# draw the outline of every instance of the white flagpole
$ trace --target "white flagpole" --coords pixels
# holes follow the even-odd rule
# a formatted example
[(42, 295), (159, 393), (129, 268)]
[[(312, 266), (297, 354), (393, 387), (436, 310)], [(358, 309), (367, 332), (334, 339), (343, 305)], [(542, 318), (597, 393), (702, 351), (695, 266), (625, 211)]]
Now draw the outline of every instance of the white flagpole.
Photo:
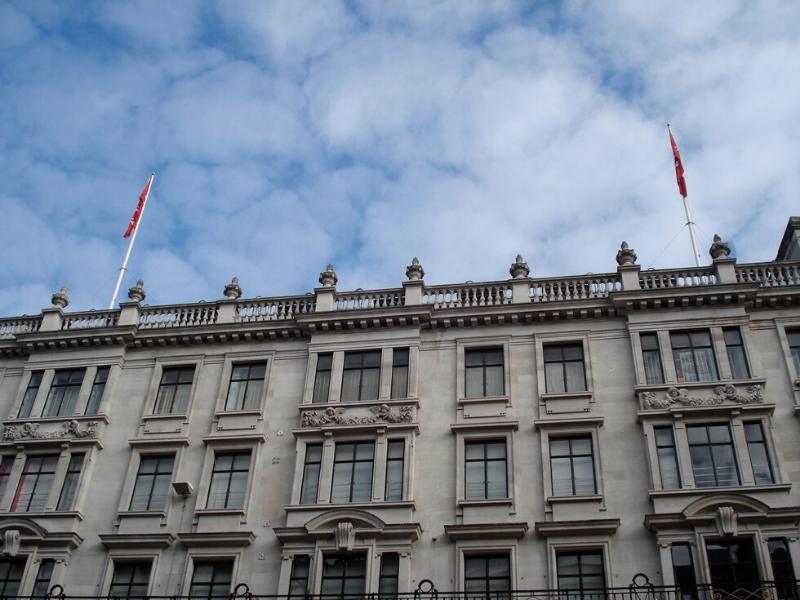
[(151, 191), (155, 173), (151, 173), (147, 186), (147, 194), (143, 203), (139, 217), (131, 237), (121, 266), (119, 270), (119, 274), (109, 306), (109, 310), (113, 309), (126, 271), (127, 271), (127, 266), (143, 215)]
[(686, 224), (688, 228), (693, 251), (693, 255), (696, 267), (701, 267), (701, 258), (699, 253), (693, 228), (694, 224), (691, 217), (687, 203), (686, 198), (682, 196), (683, 205), (686, 217)]

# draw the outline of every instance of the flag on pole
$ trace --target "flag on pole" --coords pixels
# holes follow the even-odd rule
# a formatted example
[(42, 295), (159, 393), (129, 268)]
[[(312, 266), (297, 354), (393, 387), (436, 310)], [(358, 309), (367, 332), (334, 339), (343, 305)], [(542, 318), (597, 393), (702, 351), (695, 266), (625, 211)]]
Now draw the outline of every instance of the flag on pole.
[(135, 230), (137, 226), (145, 204), (148, 198), (153, 178), (152, 173), (139, 197), (138, 203), (136, 208), (123, 235), (123, 238), (128, 238)]
[(671, 146), (673, 154), (678, 188), (680, 194), (683, 198), (687, 198), (687, 188), (684, 175), (684, 171), (677, 143), (668, 124), (668, 129)]

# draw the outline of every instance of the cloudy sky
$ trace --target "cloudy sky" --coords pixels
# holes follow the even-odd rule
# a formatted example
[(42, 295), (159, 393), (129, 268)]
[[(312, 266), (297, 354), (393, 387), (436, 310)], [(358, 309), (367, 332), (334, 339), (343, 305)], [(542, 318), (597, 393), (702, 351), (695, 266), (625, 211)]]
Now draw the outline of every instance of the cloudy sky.
[(225, 283), (238, 274), (247, 297), (309, 292), (328, 261), (335, 263), (341, 289), (397, 287), (412, 256), (419, 255), (431, 283), (505, 279), (515, 254), (522, 253), (537, 276), (613, 271), (619, 241), (628, 240), (644, 267), (688, 266), (692, 260), (664, 124), (670, 120), (680, 142), (703, 257), (716, 231), (731, 242), (740, 261), (772, 260), (789, 215), (800, 213), (800, 2), (711, 1), (538, 2), (325, 0), (122, 2), (0, 0), (0, 315), (38, 313), (59, 285), (69, 285), (73, 309), (106, 307), (125, 246), (122, 234), (150, 170), (158, 173), (130, 265), (125, 289), (141, 276), (151, 304), (218, 299)]

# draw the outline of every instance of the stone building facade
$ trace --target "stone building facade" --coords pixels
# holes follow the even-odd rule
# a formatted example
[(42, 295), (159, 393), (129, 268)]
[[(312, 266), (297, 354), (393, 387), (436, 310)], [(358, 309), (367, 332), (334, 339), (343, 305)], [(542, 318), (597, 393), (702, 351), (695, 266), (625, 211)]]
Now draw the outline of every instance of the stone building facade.
[(627, 243), (617, 252), (617, 270), (606, 274), (541, 279), (533, 277), (521, 256), (510, 266), (510, 280), (431, 286), (415, 258), (400, 289), (340, 292), (332, 266), (320, 274), (320, 287), (303, 296), (245, 299), (235, 278), (219, 302), (149, 307), (140, 281), (119, 309), (69, 313), (67, 291), (62, 289), (40, 316), (0, 319), (0, 576), (0, 596), (41, 595), (57, 584), (71, 596), (226, 596), (239, 584), (260, 595), (411, 593), (427, 579), (439, 590), (471, 592), (475, 597), (508, 590), (596, 590), (627, 587), (635, 576), (689, 599), (705, 585), (728, 590), (766, 580), (792, 586), (800, 567), (800, 270), (797, 219), (791, 219), (775, 262), (740, 265), (716, 237), (709, 267), (642, 271)]

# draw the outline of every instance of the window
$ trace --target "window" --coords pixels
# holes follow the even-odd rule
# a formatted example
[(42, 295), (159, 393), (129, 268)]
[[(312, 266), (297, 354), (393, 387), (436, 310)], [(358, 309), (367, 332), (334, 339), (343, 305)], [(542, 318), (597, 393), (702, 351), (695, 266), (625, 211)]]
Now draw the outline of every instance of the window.
[(789, 346), (795, 369), (796, 376), (800, 376), (800, 330), (786, 331)]
[(502, 592), (509, 592), (511, 588), (511, 577), (510, 562), (508, 554), (493, 554), (489, 555), (464, 556), (464, 586), (465, 596), (470, 599), (485, 598), (498, 598)]
[(230, 590), (232, 578), (233, 565), (232, 561), (195, 561), (190, 590), (189, 597), (210, 599), (215, 598), (228, 598), (230, 594)]
[(2, 559), (0, 562), (0, 598), (12, 598), (16, 596), (19, 590), (25, 565), (25, 559)]
[(374, 454), (374, 442), (361, 442), (359, 443), (337, 443), (335, 451), (331, 502), (367, 502), (371, 500)]
[(596, 486), (593, 459), (592, 436), (584, 437), (558, 438), (550, 438), (550, 456), (553, 492), (553, 496), (564, 496), (591, 495), (596, 493)]
[(466, 397), (476, 397), (499, 396), (504, 395), (504, 362), (503, 351), (500, 347), (491, 349), (465, 350), (465, 365)]
[(21, 404), (18, 415), (18, 418), (26, 418), (30, 416), (36, 397), (42, 381), (43, 375), (43, 371), (38, 371), (32, 373)]
[(493, 440), (487, 441), (465, 442), (465, 499), (499, 499), (508, 497), (507, 482), (507, 469), (506, 446), (505, 440)]
[(686, 427), (687, 434), (695, 482), (697, 487), (729, 486), (739, 485), (740, 481), (730, 429), (727, 424), (715, 424), (713, 425), (695, 425)]
[(750, 377), (750, 373), (740, 329), (737, 327), (723, 328), (723, 333), (732, 377), (735, 379), (746, 379)]
[(35, 456), (27, 458), (11, 508), (12, 511), (25, 512), (43, 511), (53, 484), (56, 468), (58, 461), (58, 456)]
[(774, 476), (770, 462), (766, 442), (763, 431), (762, 424), (757, 421), (744, 423), (744, 431), (753, 473), (755, 484), (769, 484), (774, 483)]
[(407, 348), (403, 349), (393, 349), (393, 358), (391, 388), (391, 398), (404, 398), (408, 397), (409, 354), (409, 350)]
[(348, 554), (344, 555), (326, 555), (323, 560), (323, 565), (321, 587), (321, 595), (331, 598), (337, 597), (342, 598), (348, 597), (353, 598), (359, 597), (364, 594), (366, 577), (366, 557), (362, 554)]
[(50, 588), (50, 583), (55, 564), (55, 560), (51, 558), (46, 558), (41, 560), (34, 583), (32, 594), (32, 598), (44, 598), (47, 594)]
[(671, 551), (674, 578), (675, 584), (679, 591), (679, 600), (697, 600), (697, 587), (693, 559), (691, 549), (688, 543), (672, 544)]
[(782, 538), (773, 538), (768, 540), (768, 548), (773, 574), (773, 579), (776, 585), (776, 595), (779, 600), (788, 600), (796, 597), (795, 584), (795, 576), (791, 557), (786, 539)]
[(732, 595), (737, 591), (750, 590), (755, 593), (760, 578), (753, 540), (740, 535), (736, 540), (710, 540), (706, 542), (706, 550), (710, 577), (712, 586), (723, 590)]
[(605, 598), (605, 577), (602, 552), (598, 551), (586, 551), (582, 552), (557, 552), (556, 559), (558, 589), (573, 592), (567, 595), (568, 599), (582, 598)]
[(332, 367), (332, 354), (318, 354), (316, 369), (313, 394), (312, 403), (323, 403), (328, 402)]
[(380, 562), (379, 587), (379, 597), (384, 598), (393, 598), (397, 596), (399, 580), (399, 555), (395, 553), (383, 553)]
[(545, 369), (546, 389), (547, 393), (567, 393), (587, 391), (584, 362), (583, 347), (581, 343), (570, 343), (568, 344), (546, 344), (543, 349)]
[(73, 415), (79, 393), (85, 373), (85, 369), (78, 369), (74, 370), (68, 370), (56, 371), (45, 404), (42, 414), (43, 417), (54, 416), (58, 416)]
[(659, 466), (662, 489), (675, 489), (680, 488), (681, 484), (674, 437), (673, 430), (671, 426), (654, 427), (655, 442)]
[(660, 384), (664, 382), (664, 379), (657, 333), (641, 333), (640, 338), (645, 374), (645, 379), (647, 384)]
[(378, 398), (379, 390), (381, 355), (381, 351), (369, 351), (367, 352), (346, 352), (344, 358), (344, 369), (343, 373), (341, 398), (344, 402), (364, 400), (374, 400)]
[(156, 456), (141, 456), (130, 506), (130, 511), (156, 511), (165, 509), (168, 498), (175, 456), (171, 455), (160, 455)]
[(388, 501), (399, 501), (403, 499), (404, 461), (405, 441), (401, 439), (397, 440), (389, 440), (387, 448), (387, 456), (384, 499)]
[(247, 364), (233, 365), (231, 377), (225, 408), (226, 411), (258, 409), (263, 390), (266, 368), (266, 363), (255, 363)]
[(84, 459), (84, 454), (72, 454), (70, 460), (63, 484), (57, 506), (57, 511), (67, 511), (72, 509), (77, 490)]
[(308, 591), (308, 586), (310, 561), (308, 555), (295, 555), (293, 558), (289, 587), (289, 598), (305, 598)]
[(322, 444), (310, 444), (306, 446), (306, 451), (301, 491), (301, 504), (315, 504), (318, 500), (318, 493), (322, 454)]
[(674, 362), (678, 383), (710, 381), (718, 380), (718, 373), (712, 345), (710, 333), (706, 331), (674, 332), (670, 334)]
[(190, 367), (164, 368), (157, 394), (154, 414), (178, 414), (185, 413), (188, 406), (195, 368)]
[(239, 509), (243, 507), (245, 499), (250, 466), (251, 452), (221, 453), (216, 454), (211, 478), (207, 508), (212, 509)]
[(2, 500), (6, 490), (15, 459), (11, 456), (0, 457), (0, 500)]
[(109, 597), (128, 600), (137, 599), (143, 599), (147, 597), (147, 590), (149, 582), (152, 561), (142, 561), (140, 562), (123, 562), (114, 564), (114, 571), (111, 584), (109, 591)]
[(86, 415), (93, 415), (98, 414), (109, 373), (111, 367), (99, 367), (97, 370), (92, 387), (85, 412)]

